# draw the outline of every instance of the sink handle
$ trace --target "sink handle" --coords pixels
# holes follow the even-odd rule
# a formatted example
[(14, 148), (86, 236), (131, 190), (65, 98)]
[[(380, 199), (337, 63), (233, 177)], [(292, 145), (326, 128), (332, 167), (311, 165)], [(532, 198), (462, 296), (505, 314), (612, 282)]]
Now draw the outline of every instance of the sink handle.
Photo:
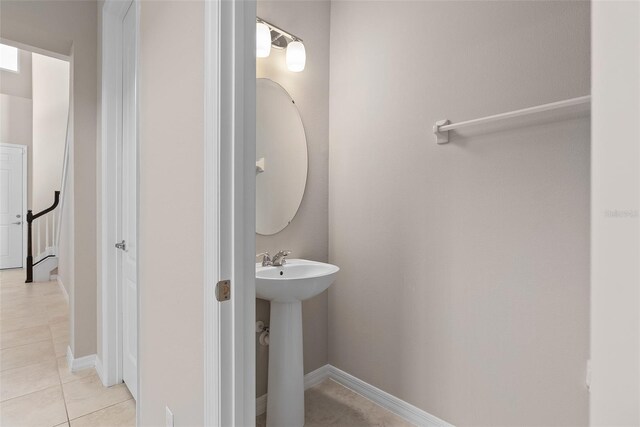
[(285, 258), (293, 252), (289, 250), (281, 250), (283, 251), (279, 251), (276, 255), (275, 254), (272, 260), (272, 265), (277, 266), (282, 266), (286, 263), (286, 259)]
[(272, 265), (272, 261), (269, 253), (267, 252), (262, 252), (264, 253), (257, 254), (256, 257), (262, 257), (262, 266), (270, 266)]

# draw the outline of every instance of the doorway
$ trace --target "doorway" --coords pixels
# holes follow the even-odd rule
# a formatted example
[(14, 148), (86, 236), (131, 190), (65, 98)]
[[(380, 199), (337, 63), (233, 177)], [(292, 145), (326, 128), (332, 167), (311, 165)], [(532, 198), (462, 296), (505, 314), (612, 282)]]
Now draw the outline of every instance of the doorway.
[(121, 290), (122, 342), (122, 356), (123, 380), (136, 400), (137, 398), (137, 261), (137, 142), (136, 87), (136, 39), (135, 24), (136, 14), (133, 1), (123, 19), (122, 35), (123, 39), (122, 72), (123, 83), (122, 98), (122, 134), (119, 164), (120, 200), (118, 213), (120, 228), (120, 240), (115, 246), (119, 251), (118, 286)]
[(138, 165), (137, 54), (138, 32), (138, 3), (134, 2), (106, 1), (103, 10), (103, 76), (102, 87), (103, 99), (102, 170), (102, 197), (101, 262), (103, 267), (100, 286), (102, 297), (101, 311), (102, 325), (100, 332), (102, 346), (99, 356), (102, 366), (102, 382), (107, 387), (124, 382), (134, 398), (138, 400), (138, 264)]
[(26, 212), (27, 188), (27, 147), (22, 145), (3, 144), (0, 147), (0, 269), (22, 268), (25, 257), (25, 230), (23, 218)]

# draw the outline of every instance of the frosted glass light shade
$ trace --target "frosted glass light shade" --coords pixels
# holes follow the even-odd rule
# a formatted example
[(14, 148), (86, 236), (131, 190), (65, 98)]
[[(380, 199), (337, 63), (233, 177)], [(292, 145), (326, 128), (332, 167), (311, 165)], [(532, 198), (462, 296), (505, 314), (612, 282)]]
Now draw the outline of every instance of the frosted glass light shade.
[(18, 49), (14, 47), (2, 44), (0, 44), (0, 68), (6, 70), (17, 72), (19, 71), (18, 56)]
[(256, 25), (256, 56), (260, 58), (268, 57), (270, 55), (271, 47), (271, 32), (269, 26), (263, 23), (259, 22)]
[(286, 61), (288, 69), (293, 72), (300, 72), (304, 70), (306, 61), (306, 55), (305, 48), (303, 43), (299, 41), (293, 41), (288, 44), (286, 51)]

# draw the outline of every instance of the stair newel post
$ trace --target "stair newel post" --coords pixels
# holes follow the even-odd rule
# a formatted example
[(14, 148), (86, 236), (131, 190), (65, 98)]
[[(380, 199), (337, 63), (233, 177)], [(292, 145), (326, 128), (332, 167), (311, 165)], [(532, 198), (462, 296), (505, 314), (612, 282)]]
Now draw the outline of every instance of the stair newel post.
[[(27, 274), (26, 283), (33, 283), (33, 266), (34, 268), (33, 259), (32, 236), (32, 222), (36, 219), (54, 210), (58, 206), (60, 194), (60, 191), (54, 191), (54, 202), (52, 206), (40, 212), (33, 214), (31, 210), (28, 210), (27, 215), (28, 232), (27, 255)], [(38, 227), (38, 243), (40, 243), (40, 230)], [(40, 251), (40, 244), (38, 244), (37, 250)], [(41, 258), (36, 264), (40, 263), (42, 260)]]
[(32, 241), (32, 229), (33, 215), (32, 210), (28, 210), (27, 215), (28, 237), (27, 242), (26, 275), (26, 279), (25, 283), (33, 283), (33, 264)]

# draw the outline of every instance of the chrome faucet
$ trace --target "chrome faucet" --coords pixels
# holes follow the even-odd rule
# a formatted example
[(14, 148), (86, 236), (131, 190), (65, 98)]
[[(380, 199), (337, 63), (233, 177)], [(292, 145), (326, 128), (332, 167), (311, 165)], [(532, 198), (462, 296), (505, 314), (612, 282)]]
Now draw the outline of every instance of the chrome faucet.
[(262, 257), (261, 265), (264, 267), (273, 265), (270, 255), (268, 252), (264, 252), (264, 253), (257, 254), (256, 257)]
[(286, 257), (291, 254), (291, 250), (283, 250), (274, 255), (272, 261), (272, 266), (281, 266), (285, 265), (286, 261)]

